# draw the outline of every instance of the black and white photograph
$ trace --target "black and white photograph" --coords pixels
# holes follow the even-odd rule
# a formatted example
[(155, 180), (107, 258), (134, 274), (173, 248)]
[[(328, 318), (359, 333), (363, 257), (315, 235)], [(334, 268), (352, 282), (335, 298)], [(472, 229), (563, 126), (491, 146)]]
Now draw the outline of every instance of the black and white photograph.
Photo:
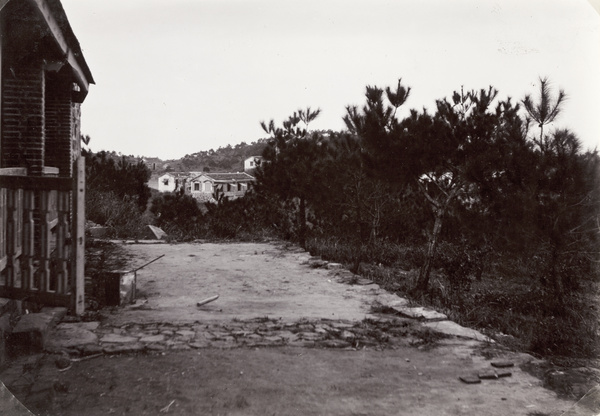
[(11, 416), (165, 415), (296, 416), (599, 416), (600, 407), (600, 0), (0, 0), (0, 414)]

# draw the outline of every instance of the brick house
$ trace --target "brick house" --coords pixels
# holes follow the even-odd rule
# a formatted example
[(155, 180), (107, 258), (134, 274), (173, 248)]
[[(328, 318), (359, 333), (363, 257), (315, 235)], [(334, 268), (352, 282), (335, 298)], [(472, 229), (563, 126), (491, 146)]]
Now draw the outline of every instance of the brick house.
[(233, 199), (241, 197), (252, 187), (255, 181), (254, 177), (246, 173), (215, 173), (203, 172), (195, 176), (190, 177), (186, 191), (200, 202), (214, 202), (213, 194), (217, 191), (229, 199)]
[(85, 188), (84, 163), (81, 153), (80, 115), (81, 106), (94, 80), (59, 0), (0, 0), (0, 230), (0, 297), (15, 299), (21, 297), (34, 298), (42, 303), (69, 306), (78, 313), (83, 312), (83, 256), (84, 192)]

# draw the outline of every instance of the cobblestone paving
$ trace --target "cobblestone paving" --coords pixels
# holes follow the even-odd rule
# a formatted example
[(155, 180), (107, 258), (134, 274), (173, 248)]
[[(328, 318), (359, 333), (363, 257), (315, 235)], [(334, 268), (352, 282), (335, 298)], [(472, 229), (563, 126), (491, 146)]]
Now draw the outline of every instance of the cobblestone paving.
[[(398, 318), (357, 322), (327, 320), (287, 322), (265, 318), (248, 321), (237, 321), (226, 324), (204, 324), (200, 323), (175, 325), (171, 323), (127, 324), (120, 327), (98, 326), (92, 331), (95, 336), (90, 339), (96, 342), (90, 342), (80, 345), (51, 345), (47, 348), (48, 352), (67, 353), (72, 356), (86, 356), (98, 354), (141, 353), (163, 352), (169, 350), (184, 350), (210, 348), (274, 347), (278, 346), (358, 349), (369, 348), (382, 349), (408, 345), (419, 346), (440, 339), (442, 335), (415, 324), (412, 320)], [(90, 323), (82, 323), (91, 329)]]

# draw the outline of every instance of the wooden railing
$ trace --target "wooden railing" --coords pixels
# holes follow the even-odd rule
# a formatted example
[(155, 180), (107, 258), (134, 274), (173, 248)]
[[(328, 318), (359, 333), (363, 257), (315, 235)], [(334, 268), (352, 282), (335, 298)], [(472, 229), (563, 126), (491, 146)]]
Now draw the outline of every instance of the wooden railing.
[[(17, 176), (0, 171), (0, 297), (23, 299), (27, 298), (46, 305), (55, 305), (66, 306), (76, 310), (76, 285), (82, 283), (83, 277), (77, 278), (77, 273), (84, 268), (76, 262), (83, 261), (74, 238), (80, 238), (83, 247), (83, 230), (72, 226), (78, 223), (82, 224), (74, 210), (74, 178)], [(79, 312), (83, 311), (81, 306)]]

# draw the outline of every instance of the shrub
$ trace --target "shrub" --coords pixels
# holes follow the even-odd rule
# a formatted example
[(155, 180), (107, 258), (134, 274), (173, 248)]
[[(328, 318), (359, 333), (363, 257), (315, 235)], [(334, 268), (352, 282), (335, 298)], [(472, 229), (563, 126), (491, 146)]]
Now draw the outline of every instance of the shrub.
[(153, 198), (151, 202), (150, 212), (153, 213), (156, 219), (155, 221), (158, 226), (170, 226), (170, 228), (177, 227), (183, 230), (189, 229), (190, 225), (195, 224), (201, 219), (202, 215), (201, 211), (196, 200), (189, 195), (179, 192), (169, 193), (161, 194)]
[(104, 226), (109, 227), (109, 236), (115, 238), (138, 238), (142, 237), (145, 226), (152, 222), (152, 218), (148, 215), (140, 212), (137, 203), (134, 199), (126, 196), (120, 199), (114, 192), (105, 192), (94, 190), (89, 190), (86, 195), (86, 215), (88, 220)]

